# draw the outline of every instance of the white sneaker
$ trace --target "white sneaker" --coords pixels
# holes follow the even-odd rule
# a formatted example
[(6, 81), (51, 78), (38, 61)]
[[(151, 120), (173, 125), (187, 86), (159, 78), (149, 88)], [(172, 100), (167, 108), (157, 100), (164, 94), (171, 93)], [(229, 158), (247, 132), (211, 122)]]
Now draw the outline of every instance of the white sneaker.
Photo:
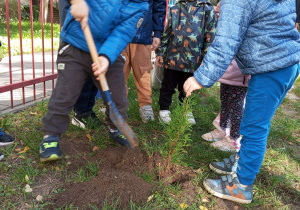
[(211, 146), (222, 151), (231, 152), (238, 152), (240, 148), (240, 147), (236, 141), (232, 139), (228, 136), (226, 136), (226, 137), (219, 141), (215, 142), (212, 143)]
[(187, 113), (186, 117), (187, 117), (189, 124), (194, 125), (196, 124), (196, 121), (195, 120), (192, 112), (188, 113)]
[(202, 135), (202, 139), (206, 140), (207, 141), (218, 141), (226, 137), (226, 133), (223, 131), (224, 132), (217, 130), (219, 129), (216, 129), (208, 133)]
[(1, 161), (4, 157), (4, 155), (0, 153), (0, 159)]
[(160, 122), (162, 122), (166, 124), (170, 123), (171, 119), (170, 114), (172, 113), (168, 110), (160, 110), (159, 113), (159, 118)]
[(154, 115), (153, 110), (151, 106), (152, 105), (145, 105), (141, 107), (140, 107), (139, 111), (143, 122), (146, 123), (150, 120), (153, 121), (154, 121)]

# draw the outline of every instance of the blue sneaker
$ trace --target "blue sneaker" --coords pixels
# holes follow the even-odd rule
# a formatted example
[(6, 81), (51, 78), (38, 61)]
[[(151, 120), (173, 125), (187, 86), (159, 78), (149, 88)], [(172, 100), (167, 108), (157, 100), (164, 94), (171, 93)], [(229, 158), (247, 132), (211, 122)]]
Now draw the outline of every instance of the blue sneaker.
[(117, 130), (109, 129), (109, 134), (112, 139), (116, 142), (123, 146), (128, 145), (126, 146), (130, 147), (130, 145), (127, 139), (121, 132)]
[(4, 146), (14, 143), (14, 137), (13, 137), (9, 135), (8, 135), (1, 130), (1, 127), (0, 129), (0, 146)]
[(231, 175), (223, 176), (222, 176), (220, 180), (216, 180), (208, 179), (204, 180), (203, 184), (206, 190), (215, 196), (224, 199), (230, 200), (239, 203), (248, 204), (252, 202), (253, 194), (253, 184), (246, 187), (241, 186), (241, 185), (236, 174)]
[(0, 153), (0, 159), (1, 161), (4, 157), (4, 155)]
[(40, 162), (54, 161), (60, 159), (61, 157), (61, 153), (59, 149), (59, 137), (57, 136), (45, 135), (47, 136), (44, 136), (43, 140), (40, 146)]
[(220, 162), (212, 162), (209, 166), (212, 170), (219, 174), (232, 174), (236, 172), (238, 163), (239, 156), (238, 156), (236, 152), (236, 154), (232, 155), (228, 158), (222, 160), (224, 161)]

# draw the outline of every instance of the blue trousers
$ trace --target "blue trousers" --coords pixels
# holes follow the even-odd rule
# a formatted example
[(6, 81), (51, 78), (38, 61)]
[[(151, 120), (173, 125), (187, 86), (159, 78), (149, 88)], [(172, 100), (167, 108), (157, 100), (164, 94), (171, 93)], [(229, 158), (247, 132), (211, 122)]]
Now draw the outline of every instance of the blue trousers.
[(299, 74), (300, 67), (299, 63), (292, 66), (272, 72), (265, 73), (252, 76), (248, 88), (244, 113), (240, 128), (240, 132), (243, 136), (239, 153), (239, 157), (237, 175), (241, 184), (248, 185), (253, 184), (255, 178), (258, 173), (263, 161), (264, 156), (266, 149), (268, 135), (270, 130), (271, 120), (277, 109), (283, 100), (288, 91), (293, 85)]
[(80, 95), (75, 105), (74, 106), (74, 111), (77, 115), (82, 116), (88, 115), (92, 113), (93, 113), (93, 108), (95, 104), (95, 98), (97, 94), (98, 90), (96, 86), (94, 84), (92, 78), (89, 78), (86, 82), (83, 87)]

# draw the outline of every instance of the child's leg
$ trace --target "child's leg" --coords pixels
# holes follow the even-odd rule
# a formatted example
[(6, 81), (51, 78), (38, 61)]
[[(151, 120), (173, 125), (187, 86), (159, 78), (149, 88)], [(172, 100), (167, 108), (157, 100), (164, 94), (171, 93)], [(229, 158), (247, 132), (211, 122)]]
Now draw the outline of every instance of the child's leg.
[(172, 100), (172, 96), (175, 92), (175, 88), (177, 87), (178, 81), (178, 71), (174, 70), (166, 69), (164, 71), (164, 75), (160, 90), (160, 94), (159, 99), (160, 110), (169, 110), (169, 106), (171, 105)]
[[(68, 45), (66, 43), (62, 43), (60, 47), (59, 54), (57, 59), (58, 71), (58, 76), (55, 88), (53, 91), (48, 104), (48, 110), (44, 117), (42, 121), (44, 125), (43, 129), (46, 135), (60, 136), (60, 134), (66, 132), (68, 128), (70, 120), (70, 114), (72, 110), (74, 105), (78, 98), (84, 84), (88, 80), (89, 74), (86, 69), (91, 69), (92, 62), (89, 54), (76, 48), (71, 45), (65, 48), (64, 47)], [(62, 48), (65, 51), (61, 52)]]
[[(113, 102), (114, 102), (120, 114), (123, 118), (126, 121), (128, 117), (126, 112), (128, 107), (128, 100), (126, 94), (125, 82), (124, 77), (124, 72), (123, 70), (125, 62), (124, 57), (123, 59), (120, 55), (116, 60), (109, 68), (105, 76), (106, 76), (107, 82), (110, 89), (111, 94)], [(109, 117), (109, 107), (106, 102), (105, 98), (102, 93), (99, 81), (94, 77), (93, 76), (94, 83), (100, 90), (103, 99), (106, 106), (106, 118), (105, 120), (108, 125), (111, 129), (117, 130), (117, 128), (113, 123)]]
[(220, 110), (220, 126), (224, 131), (230, 127), (230, 112), (231, 106), (229, 102), (231, 97), (230, 87), (232, 86), (225, 84), (221, 83), (220, 90), (221, 112)]
[(185, 97), (185, 93), (183, 89), (183, 86), (185, 82), (188, 78), (193, 76), (193, 73), (183, 72), (179, 72), (178, 85), (179, 97), (178, 97), (181, 103), (182, 102), (183, 102)]
[(239, 131), (244, 111), (244, 101), (247, 91), (248, 88), (246, 87), (234, 86), (230, 86), (230, 94), (231, 92), (230, 104), (231, 108), (230, 109), (230, 120), (231, 124), (230, 133), (230, 137), (236, 140), (236, 139), (240, 138), (240, 131)]
[(266, 149), (267, 139), (270, 129), (271, 120), (276, 110), (291, 87), (299, 74), (299, 64), (296, 64), (290, 67), (276, 71), (252, 76), (248, 88), (248, 92), (246, 98), (246, 102), (244, 114), (241, 124), (240, 132), (243, 136), (241, 143), (241, 148), (239, 153), (239, 157), (237, 175), (241, 184), (248, 185), (252, 184), (261, 166)]

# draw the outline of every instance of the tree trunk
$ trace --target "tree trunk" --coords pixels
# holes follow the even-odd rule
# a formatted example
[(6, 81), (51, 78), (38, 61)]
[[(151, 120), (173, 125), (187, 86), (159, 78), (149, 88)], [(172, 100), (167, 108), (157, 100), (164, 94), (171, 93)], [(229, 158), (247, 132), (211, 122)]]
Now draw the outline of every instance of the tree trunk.
[[(40, 9), (39, 22), (42, 22), (42, 17), (43, 19), (44, 24), (45, 23), (47, 22), (48, 10), (49, 0), (42, 0), (43, 2), (43, 7), (40, 7)], [(42, 16), (43, 13), (43, 17)]]

